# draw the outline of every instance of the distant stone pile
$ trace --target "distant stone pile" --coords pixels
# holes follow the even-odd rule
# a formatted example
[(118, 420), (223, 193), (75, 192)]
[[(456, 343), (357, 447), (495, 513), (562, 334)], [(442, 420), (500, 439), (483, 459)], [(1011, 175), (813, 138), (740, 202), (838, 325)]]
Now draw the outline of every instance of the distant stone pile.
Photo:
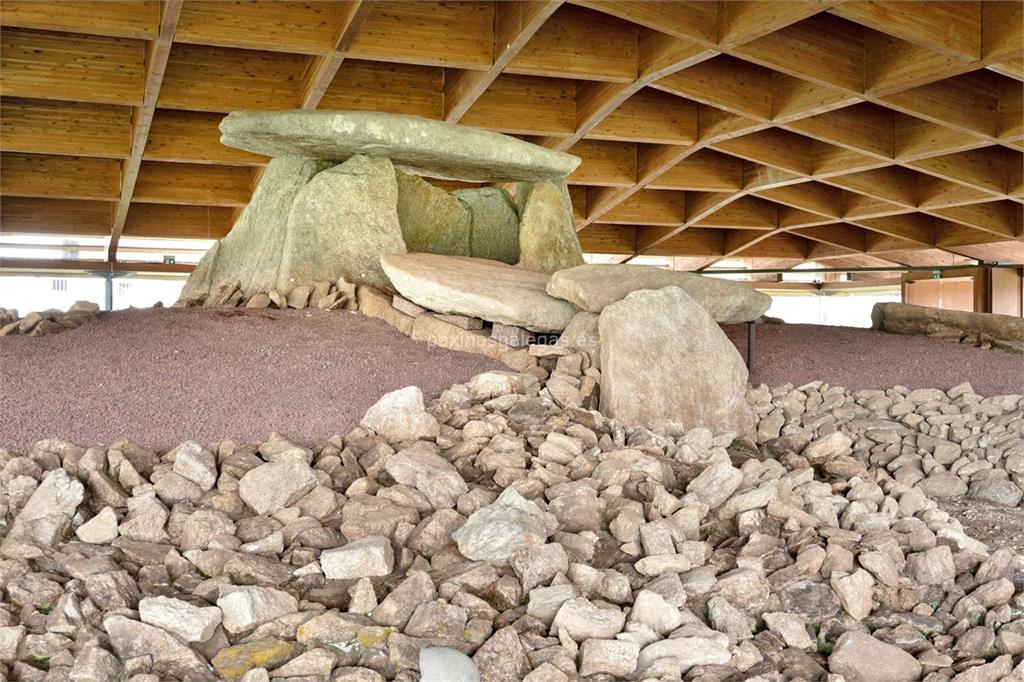
[(127, 441), (90, 447), (43, 440), (23, 455), (0, 449), (0, 590), (0, 675), (19, 680), (328, 680), (332, 682), (533, 682), (591, 680), (831, 679), (852, 682), (931, 680), (994, 682), (1024, 675), (1024, 557), (974, 540), (934, 502), (938, 495), (963, 495), (1019, 506), (1024, 442), (1022, 396), (981, 398), (967, 384), (946, 392), (929, 389), (852, 392), (820, 383), (749, 390), (757, 442), (701, 428), (678, 431), (625, 426), (598, 412), (564, 404), (558, 377), (576, 374), (588, 353), (564, 345), (528, 348), (544, 373), (487, 372), (452, 388), (428, 406), (414, 386), (385, 395), (352, 431), (307, 448), (276, 434), (259, 444), (185, 442), (164, 454)]
[(23, 317), (19, 318), (17, 311), (12, 309), (0, 308), (0, 337), (14, 335), (26, 335), (36, 337), (76, 328), (82, 324), (95, 318), (99, 310), (98, 304), (87, 301), (77, 301), (66, 311), (52, 309), (29, 313)]
[(925, 335), (953, 342), (989, 349), (993, 348), (1024, 355), (1024, 319), (1009, 315), (951, 310), (899, 303), (877, 303), (872, 310), (872, 328), (900, 334)]

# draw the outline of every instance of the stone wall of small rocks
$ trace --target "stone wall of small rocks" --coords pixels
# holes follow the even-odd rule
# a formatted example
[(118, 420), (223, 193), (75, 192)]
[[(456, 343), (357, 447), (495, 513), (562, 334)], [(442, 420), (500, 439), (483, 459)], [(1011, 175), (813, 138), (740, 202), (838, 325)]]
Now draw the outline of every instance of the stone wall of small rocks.
[(908, 680), (993, 682), (1024, 674), (1024, 557), (974, 540), (935, 501), (950, 494), (1019, 506), (1024, 442), (1023, 396), (980, 397), (966, 384), (951, 390), (850, 391), (825, 384), (751, 388), (747, 397), (758, 418), (756, 443), (698, 428), (673, 434), (623, 426), (561, 396), (560, 377), (592, 378), (585, 351), (534, 349), (529, 372), (489, 372), (452, 388), (428, 406), (414, 386), (385, 395), (349, 433), (306, 448), (274, 433), (260, 444), (185, 442), (163, 454), (127, 441), (87, 448), (51, 439), (22, 454), (0, 450), (0, 587), (0, 674), (18, 680), (260, 680), (560, 682), (570, 680)]
[(99, 311), (99, 304), (87, 301), (77, 301), (66, 311), (54, 309), (29, 313), (20, 319), (15, 309), (0, 308), (0, 336), (19, 335), (40, 336), (76, 328), (82, 324), (96, 318)]

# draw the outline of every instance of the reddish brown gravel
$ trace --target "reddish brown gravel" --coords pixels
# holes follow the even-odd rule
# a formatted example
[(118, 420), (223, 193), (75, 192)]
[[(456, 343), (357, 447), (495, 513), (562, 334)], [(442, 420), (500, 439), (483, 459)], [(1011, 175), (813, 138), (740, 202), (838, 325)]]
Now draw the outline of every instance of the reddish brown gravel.
[(194, 309), (121, 310), (74, 330), (45, 337), (0, 337), (0, 446), (23, 450), (39, 438), (57, 437), (83, 445), (108, 443), (123, 437), (162, 450), (189, 438), (209, 444), (229, 437), (244, 442), (263, 438), (275, 430), (305, 444), (350, 430), (382, 394), (411, 384), (420, 386), (429, 399), (454, 384), (499, 365), (482, 356), (449, 351), (409, 339), (380, 320), (338, 311), (261, 311)]
[[(0, 337), (0, 446), (23, 450), (39, 438), (56, 437), (87, 445), (128, 438), (162, 450), (188, 438), (206, 443), (228, 438), (244, 441), (259, 439), (276, 430), (304, 444), (349, 430), (383, 393), (415, 383), (430, 397), (497, 364), (481, 356), (448, 351), (410, 340), (382, 322), (349, 312), (156, 309), (119, 311), (72, 331), (39, 338)], [(1024, 356), (969, 347), (923, 337), (907, 337), (861, 329), (808, 325), (764, 325), (758, 326), (756, 366), (751, 381), (777, 385), (789, 382), (798, 385), (818, 379), (850, 388), (925, 387), (948, 388), (967, 380), (983, 395), (1024, 392)], [(725, 328), (742, 354), (747, 347), (744, 324)]]
[[(900, 385), (910, 388), (937, 388), (945, 390), (968, 380), (976, 392), (984, 396), (1024, 393), (1024, 355), (1016, 355), (997, 350), (986, 350), (927, 337), (898, 335), (868, 329), (800, 324), (757, 324), (755, 366), (750, 379), (753, 384), (762, 382), (772, 386), (788, 383), (799, 385), (818, 380), (852, 389), (885, 388)], [(729, 325), (724, 328), (742, 355), (746, 357), (746, 325)]]

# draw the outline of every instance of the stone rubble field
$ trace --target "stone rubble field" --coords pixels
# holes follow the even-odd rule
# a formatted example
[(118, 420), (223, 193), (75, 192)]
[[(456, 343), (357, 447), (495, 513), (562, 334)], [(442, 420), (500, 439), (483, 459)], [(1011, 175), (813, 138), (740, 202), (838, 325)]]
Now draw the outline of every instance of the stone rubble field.
[(1024, 396), (980, 397), (966, 383), (947, 392), (931, 389), (852, 392), (820, 383), (747, 390), (747, 401), (755, 414), (757, 442), (703, 429), (624, 427), (591, 409), (595, 400), (566, 394), (566, 377), (593, 384), (600, 376), (586, 352), (565, 346), (534, 347), (539, 372), (484, 372), (425, 407), (420, 389), (409, 387), (384, 396), (352, 431), (307, 449), (275, 434), (260, 444), (184, 442), (164, 454), (127, 441), (86, 448), (57, 440), (40, 441), (24, 455), (0, 449), (0, 586), (0, 679), (156, 682), (160, 680), (514, 682), (661, 680), (995, 681), (1024, 678), (1024, 556), (973, 540), (935, 501), (960, 496), (1018, 508), (1024, 471)]

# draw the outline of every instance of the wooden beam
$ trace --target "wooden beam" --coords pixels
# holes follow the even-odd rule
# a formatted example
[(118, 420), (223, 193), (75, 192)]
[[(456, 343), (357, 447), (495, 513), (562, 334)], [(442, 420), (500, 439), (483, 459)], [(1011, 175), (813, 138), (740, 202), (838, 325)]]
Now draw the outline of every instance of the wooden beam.
[(304, 75), (301, 99), (302, 109), (316, 109), (333, 80), (344, 59), (344, 52), (353, 42), (370, 10), (369, 3), (358, 0), (352, 0), (332, 6), (337, 13), (337, 24), (332, 42), (334, 53), (312, 57)]
[(183, 0), (165, 0), (158, 36), (148, 47), (144, 93), (142, 101), (135, 113), (131, 154), (122, 164), (120, 199), (115, 209), (108, 249), (108, 261), (117, 261), (117, 247), (125, 222), (138, 176), (169, 56)]
[(721, 3), (719, 11), (719, 44), (726, 47), (732, 47), (749, 42), (826, 10), (833, 6), (841, 4), (840, 0), (823, 0), (803, 2), (793, 2), (789, 0), (735, 0)]
[(450, 70), (445, 74), (444, 91), (444, 120), (454, 123), (458, 122), (505, 69), (561, 4), (565, 0), (548, 0), (538, 1), (512, 0), (508, 2), (495, 3), (494, 24), (494, 60), (487, 70)]
[(25, 99), (9, 97), (0, 101), (0, 150), (24, 153), (126, 158), (130, 151), (131, 108), (125, 106)]

